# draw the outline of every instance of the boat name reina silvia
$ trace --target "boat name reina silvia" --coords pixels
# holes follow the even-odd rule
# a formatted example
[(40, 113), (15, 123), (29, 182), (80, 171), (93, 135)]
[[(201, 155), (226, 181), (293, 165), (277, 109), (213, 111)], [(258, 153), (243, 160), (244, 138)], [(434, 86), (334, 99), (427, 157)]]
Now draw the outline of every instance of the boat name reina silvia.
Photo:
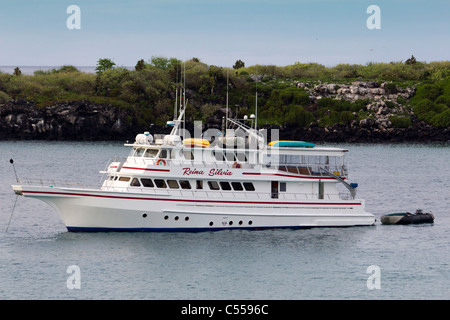
[[(223, 175), (230, 176), (233, 174), (232, 172), (228, 170), (218, 169), (211, 169), (208, 174), (208, 176), (221, 176)], [(201, 170), (197, 170), (196, 168), (182, 168), (183, 172), (183, 175), (203, 175), (206, 173), (205, 172)]]

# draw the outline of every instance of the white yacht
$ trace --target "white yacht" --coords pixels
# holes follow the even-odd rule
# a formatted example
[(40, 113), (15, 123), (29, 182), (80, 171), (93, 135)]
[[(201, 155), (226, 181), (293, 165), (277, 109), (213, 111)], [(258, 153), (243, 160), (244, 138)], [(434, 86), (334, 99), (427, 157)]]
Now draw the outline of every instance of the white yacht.
[(355, 198), (357, 184), (348, 183), (344, 158), (348, 149), (318, 147), (311, 143), (296, 141), (276, 141), (267, 143), (263, 134), (254, 126), (249, 126), (235, 119), (226, 119), (228, 128), (223, 136), (217, 129), (213, 134), (204, 133), (199, 137), (189, 138), (182, 128), (184, 108), (178, 118), (170, 122), (173, 127), (172, 133), (156, 139), (150, 133), (138, 134), (134, 143), (124, 145), (132, 149), (127, 159), (112, 159), (105, 170), (102, 184), (97, 188), (74, 187), (54, 180), (32, 179), (19, 179), (19, 184), (11, 186), (16, 194), (44, 201), (56, 210), (69, 231), (201, 231), (229, 229), (295, 228), (364, 226), (374, 225), (376, 218), (365, 210), (364, 200)]

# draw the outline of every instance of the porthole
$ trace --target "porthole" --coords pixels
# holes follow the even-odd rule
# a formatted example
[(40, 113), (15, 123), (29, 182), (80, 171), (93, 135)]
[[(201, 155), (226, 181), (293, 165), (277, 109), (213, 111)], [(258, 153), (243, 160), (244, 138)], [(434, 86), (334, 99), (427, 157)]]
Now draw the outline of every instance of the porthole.
[(233, 221), (230, 221), (229, 224), (230, 226), (233, 225)]
[(189, 217), (187, 215), (185, 218), (185, 221), (189, 221)]
[(243, 221), (239, 221), (239, 225), (242, 225), (243, 223)]
[(143, 216), (141, 217), (146, 218), (147, 216), (147, 214), (145, 213), (141, 215)]
[(166, 220), (168, 220), (169, 217), (167, 215), (163, 218)]
[(175, 221), (179, 220), (179, 217), (178, 216), (175, 216), (174, 220), (177, 220)]
[(213, 226), (213, 222), (211, 221), (209, 224), (209, 226)]
[(251, 220), (247, 223), (250, 225), (252, 225), (253, 222)]

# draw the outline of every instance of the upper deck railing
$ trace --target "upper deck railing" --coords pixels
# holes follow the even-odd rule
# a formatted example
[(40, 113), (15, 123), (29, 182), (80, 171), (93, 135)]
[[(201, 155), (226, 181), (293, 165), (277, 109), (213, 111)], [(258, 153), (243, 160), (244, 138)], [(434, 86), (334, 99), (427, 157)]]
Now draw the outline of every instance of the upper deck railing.
[(307, 176), (330, 176), (327, 171), (337, 176), (347, 177), (348, 172), (345, 165), (315, 164), (301, 163), (303, 164), (284, 163), (270, 164), (272, 163), (260, 164), (252, 164), (247, 162), (231, 161), (214, 161), (171, 159), (163, 159), (165, 165), (162, 166), (157, 164), (159, 159), (139, 157), (113, 157), (108, 163), (104, 171), (106, 173), (111, 163), (116, 162), (129, 165), (158, 166), (158, 168), (183, 167), (210, 168), (233, 169), (250, 169), (262, 171), (279, 171), (283, 173)]

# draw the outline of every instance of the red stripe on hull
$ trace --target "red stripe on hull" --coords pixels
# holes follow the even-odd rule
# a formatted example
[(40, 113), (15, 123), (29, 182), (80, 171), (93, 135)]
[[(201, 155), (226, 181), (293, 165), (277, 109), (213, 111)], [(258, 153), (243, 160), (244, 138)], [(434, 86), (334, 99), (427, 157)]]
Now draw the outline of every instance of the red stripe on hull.
[(145, 171), (153, 171), (166, 172), (170, 172), (170, 169), (152, 169), (144, 168), (128, 167), (122, 167), (122, 169), (140, 170)]
[(192, 202), (211, 203), (228, 203), (251, 204), (274, 204), (281, 205), (279, 204), (290, 205), (344, 205), (348, 206), (353, 205), (361, 205), (361, 203), (333, 203), (311, 202), (278, 202), (256, 201), (228, 201), (216, 200), (178, 199), (169, 199), (151, 198), (131, 197), (123, 196), (125, 197), (117, 196), (101, 195), (89, 194), (75, 193), (53, 192), (29, 191), (22, 190), (23, 193), (40, 194), (58, 195), (75, 196), (90, 197), (109, 198), (114, 199), (137, 200), (142, 200), (165, 201)]
[[(290, 175), (274, 173), (254, 173), (244, 172), (241, 174), (246, 175), (264, 175), (271, 176), (290, 177), (294, 178), (311, 179), (322, 179), (320, 180), (329, 179), (336, 179), (333, 177), (313, 176), (306, 176), (294, 175)], [(345, 179), (344, 177), (343, 179)]]

